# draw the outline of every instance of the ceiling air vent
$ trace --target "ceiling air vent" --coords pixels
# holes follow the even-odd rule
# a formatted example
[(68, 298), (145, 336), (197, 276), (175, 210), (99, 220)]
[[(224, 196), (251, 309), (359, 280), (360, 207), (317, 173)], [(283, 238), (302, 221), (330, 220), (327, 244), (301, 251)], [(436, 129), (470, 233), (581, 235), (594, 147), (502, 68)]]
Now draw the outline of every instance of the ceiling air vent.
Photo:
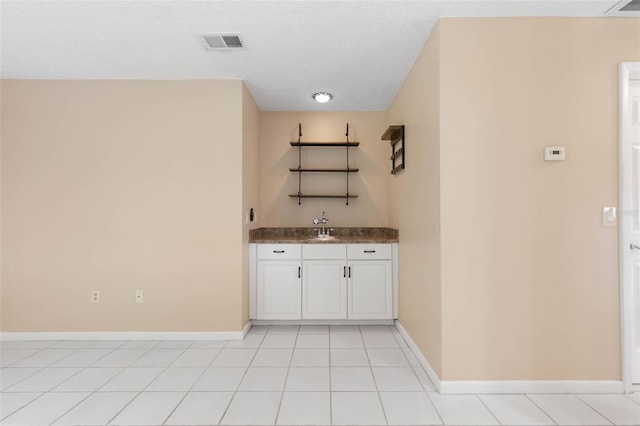
[(239, 49), (244, 47), (240, 38), (239, 34), (206, 34), (202, 36), (206, 46), (210, 50), (224, 50)]
[(628, 12), (633, 11), (640, 12), (640, 0), (632, 0), (632, 1), (628, 3), (620, 9), (619, 10), (619, 11), (624, 12)]
[(605, 12), (605, 15), (618, 16), (640, 16), (640, 0), (620, 0), (612, 7)]

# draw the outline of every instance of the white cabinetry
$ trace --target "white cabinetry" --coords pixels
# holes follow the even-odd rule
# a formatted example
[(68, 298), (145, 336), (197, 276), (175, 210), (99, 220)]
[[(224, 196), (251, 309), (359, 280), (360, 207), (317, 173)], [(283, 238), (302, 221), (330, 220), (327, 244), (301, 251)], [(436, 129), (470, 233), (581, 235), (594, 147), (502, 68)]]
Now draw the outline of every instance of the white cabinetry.
[(351, 276), (348, 282), (348, 318), (365, 320), (374, 319), (389, 319), (393, 318), (392, 307), (392, 281), (391, 260), (365, 261), (349, 261), (349, 265)]
[(287, 320), (316, 322), (329, 321), (387, 321), (397, 318), (397, 244), (252, 244), (250, 265), (250, 318), (258, 320)]
[(256, 319), (263, 320), (301, 320), (301, 276), (300, 245), (278, 244), (265, 244), (258, 247), (256, 298)]
[(393, 318), (393, 289), (392, 266), (392, 250), (390, 244), (352, 244), (348, 246), (347, 255), (349, 260), (348, 265), (348, 318), (361, 320), (388, 319)]
[(308, 244), (303, 246), (303, 271), (302, 294), (302, 318), (311, 320), (322, 319), (347, 319), (347, 297), (346, 258), (346, 245), (342, 244)]

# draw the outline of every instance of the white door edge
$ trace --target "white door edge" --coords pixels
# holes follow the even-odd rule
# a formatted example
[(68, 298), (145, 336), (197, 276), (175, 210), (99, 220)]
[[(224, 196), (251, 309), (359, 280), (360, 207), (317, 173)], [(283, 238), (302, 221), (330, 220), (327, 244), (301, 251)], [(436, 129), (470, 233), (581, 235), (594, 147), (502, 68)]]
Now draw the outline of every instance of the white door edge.
[(622, 376), (625, 392), (631, 392), (633, 388), (632, 375), (634, 323), (633, 318), (633, 277), (628, 272), (633, 261), (630, 248), (631, 240), (627, 230), (631, 229), (632, 215), (628, 214), (632, 206), (632, 188), (626, 183), (631, 181), (631, 156), (626, 154), (628, 144), (632, 143), (625, 138), (625, 118), (629, 105), (629, 81), (632, 76), (640, 75), (640, 62), (624, 62), (619, 64), (619, 166), (620, 191), (619, 195), (620, 201), (619, 216), (620, 266), (621, 345), (622, 365)]

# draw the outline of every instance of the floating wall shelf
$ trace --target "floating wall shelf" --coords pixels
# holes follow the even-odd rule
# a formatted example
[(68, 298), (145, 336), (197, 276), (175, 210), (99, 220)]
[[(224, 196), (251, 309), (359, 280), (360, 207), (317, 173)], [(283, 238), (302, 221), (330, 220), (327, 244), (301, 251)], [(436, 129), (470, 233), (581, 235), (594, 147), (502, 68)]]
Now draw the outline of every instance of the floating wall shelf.
[(315, 168), (317, 169), (305, 168), (300, 169), (298, 168), (290, 168), (289, 170), (292, 172), (311, 172), (332, 173), (343, 172), (350, 173), (354, 173), (359, 171), (359, 169), (325, 169)]
[(405, 168), (405, 156), (404, 125), (393, 125), (388, 127), (384, 134), (382, 135), (381, 140), (390, 140), (391, 150), (391, 155), (390, 159), (392, 162), (392, 167), (390, 173), (394, 175)]
[(291, 146), (298, 147), (355, 147), (359, 146), (359, 142), (290, 142)]
[[(346, 205), (349, 205), (349, 199), (359, 197), (349, 193), (349, 174), (356, 173), (360, 170), (356, 168), (350, 168), (349, 163), (349, 148), (359, 146), (359, 142), (349, 142), (349, 124), (346, 125), (346, 142), (300, 142), (302, 134), (301, 125), (299, 122), (298, 133), (298, 141), (291, 141), (290, 146), (298, 148), (298, 167), (288, 169), (294, 173), (298, 173), (298, 194), (289, 194), (289, 197), (298, 198), (298, 203), (300, 206), (302, 198), (333, 198), (346, 199)], [(303, 173), (345, 173), (346, 179), (346, 194), (301, 194), (302, 176)], [(346, 168), (304, 168), (302, 165), (302, 156), (301, 152), (304, 147), (315, 148), (320, 148), (329, 147), (333, 148), (340, 147), (344, 147), (346, 154)]]

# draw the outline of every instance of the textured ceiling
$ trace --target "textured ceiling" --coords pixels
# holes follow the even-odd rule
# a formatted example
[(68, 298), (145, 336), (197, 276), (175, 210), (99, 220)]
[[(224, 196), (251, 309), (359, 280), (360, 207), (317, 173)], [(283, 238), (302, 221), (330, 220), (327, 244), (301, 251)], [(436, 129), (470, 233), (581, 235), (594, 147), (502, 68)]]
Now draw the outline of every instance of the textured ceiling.
[[(514, 0), (342, 1), (94, 1), (31, 1), (3, 0), (0, 4), (1, 34), (0, 71), (2, 78), (25, 79), (240, 79), (245, 81), (261, 110), (386, 110), (438, 18), (448, 16), (601, 16), (619, 0)], [(215, 32), (239, 32), (247, 48), (239, 51), (206, 51), (197, 35)], [(335, 97), (329, 104), (321, 105), (312, 101), (311, 94), (316, 91), (331, 91)]]

